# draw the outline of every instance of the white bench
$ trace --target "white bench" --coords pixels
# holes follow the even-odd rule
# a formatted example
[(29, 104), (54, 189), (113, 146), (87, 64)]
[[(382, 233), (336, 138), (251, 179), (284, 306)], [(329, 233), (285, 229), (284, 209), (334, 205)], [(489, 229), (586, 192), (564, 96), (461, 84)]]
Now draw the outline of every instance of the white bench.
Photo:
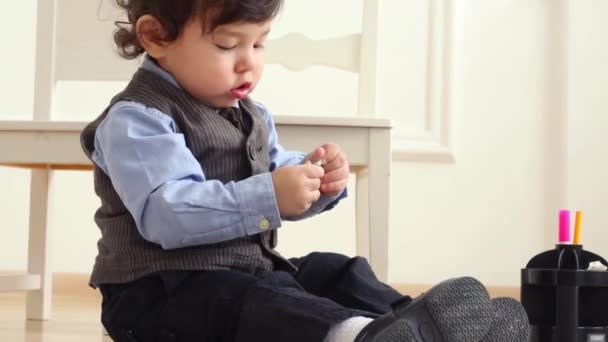
[[(53, 170), (88, 170), (92, 167), (80, 148), (79, 135), (85, 122), (70, 122), (0, 121), (0, 165), (24, 167), (33, 169), (30, 211), (30, 218), (27, 275), (0, 276), (0, 291), (15, 290), (28, 290), (27, 303), (27, 318), (32, 319), (49, 319), (50, 307), (52, 284), (52, 270), (49, 262), (51, 233), (48, 229), (48, 202), (52, 181)], [(387, 270), (389, 198), (389, 181), (391, 157), (390, 138), (390, 121), (381, 119), (345, 118), (334, 119), (330, 118), (281, 116), (275, 118), (283, 145), (291, 149), (307, 151), (315, 147), (317, 142), (331, 136), (333, 141), (341, 145), (347, 154), (357, 177), (356, 190), (356, 228), (357, 254), (368, 258), (379, 278), (386, 280)]]

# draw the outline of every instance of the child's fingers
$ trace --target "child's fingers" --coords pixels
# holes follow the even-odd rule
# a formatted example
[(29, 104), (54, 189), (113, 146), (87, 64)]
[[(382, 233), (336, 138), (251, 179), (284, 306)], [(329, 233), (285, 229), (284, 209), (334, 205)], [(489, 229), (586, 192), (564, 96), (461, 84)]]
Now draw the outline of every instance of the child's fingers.
[(326, 194), (332, 195), (336, 195), (340, 192), (345, 188), (347, 184), (347, 180), (341, 180), (343, 181), (338, 181), (330, 183), (322, 184), (321, 187), (321, 191)]
[(304, 168), (304, 175), (309, 178), (322, 178), (325, 174), (325, 172), (323, 168), (319, 166), (313, 164), (309, 161), (308, 161), (303, 165), (298, 166)]
[(315, 190), (310, 193), (309, 201), (310, 199), (310, 205), (315, 202), (318, 201), (321, 195), (321, 194), (320, 190)]
[(329, 159), (329, 157), (327, 157), (327, 162), (324, 166), (326, 172), (329, 172), (336, 169), (343, 167), (345, 164), (348, 165), (348, 162), (346, 156), (343, 152), (339, 152), (333, 159)]
[(329, 143), (322, 145), (326, 152), (326, 159), (328, 160), (332, 160), (336, 158), (336, 157), (341, 151), (340, 147), (337, 144), (333, 143)]
[(321, 186), (321, 179), (319, 178), (311, 178), (307, 180), (308, 189), (311, 190), (319, 190)]
[(306, 156), (305, 161), (306, 162), (310, 161), (313, 164), (317, 164), (323, 160), (326, 156), (326, 152), (325, 148), (321, 147), (317, 147), (314, 151), (310, 153)]
[(344, 161), (338, 158), (334, 158), (336, 159), (330, 160), (322, 167), (325, 169), (326, 173), (328, 173), (334, 170), (338, 169), (342, 167), (344, 163)]
[(322, 179), (323, 184), (324, 183), (330, 183), (343, 180), (348, 179), (349, 173), (347, 168), (341, 168), (328, 172), (326, 172)]

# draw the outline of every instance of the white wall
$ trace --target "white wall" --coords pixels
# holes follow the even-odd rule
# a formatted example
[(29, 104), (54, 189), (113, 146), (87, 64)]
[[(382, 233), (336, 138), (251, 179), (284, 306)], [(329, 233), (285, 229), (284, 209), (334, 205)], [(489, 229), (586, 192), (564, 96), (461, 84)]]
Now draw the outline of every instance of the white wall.
[(517, 285), (519, 277), (519, 270), (534, 253), (546, 248), (544, 222), (546, 215), (543, 184), (545, 146), (543, 142), (543, 129), (548, 118), (544, 107), (545, 97), (545, 1), (487, 1), (455, 2), (453, 10), (452, 74), (450, 107), (455, 133), (453, 150), (456, 162), (452, 164), (397, 163), (393, 169), (395, 192), (392, 197), (391, 278), (399, 280), (414, 279), (420, 282), (435, 282), (445, 277), (467, 273), (493, 284)]
[[(33, 47), (35, 32), (34, 20), (35, 2), (31, 0), (19, 2), (15, 7), (15, 12), (4, 11), (0, 16), (0, 30), (14, 34), (6, 34), (0, 55), (0, 74), (4, 76), (0, 82), (0, 115), (2, 119), (30, 119), (32, 115), (33, 69), (34, 62)], [(25, 267), (26, 239), (25, 230), (21, 227), (26, 227), (28, 218), (26, 209), (29, 202), (29, 173), (25, 171), (0, 168), (0, 175), (3, 190), (0, 199), (0, 206), (3, 220), (0, 226), (0, 233), (3, 237), (0, 241), (1, 258), (0, 269), (14, 269), (18, 266)], [(22, 17), (18, 18), (14, 13), (23, 13)]]
[[(455, 157), (455, 163), (395, 162), (392, 172), (390, 251), (390, 282), (431, 283), (449, 276), (471, 274), (493, 285), (517, 285), (521, 268), (530, 256), (552, 246), (556, 208), (568, 204), (586, 211), (586, 239), (596, 252), (608, 255), (608, 240), (600, 228), (608, 218), (600, 209), (608, 193), (600, 178), (608, 163), (599, 150), (608, 121), (602, 115), (607, 106), (601, 92), (608, 75), (604, 66), (608, 49), (604, 38), (608, 26), (600, 20), (608, 8), (601, 0), (578, 1), (573, 9), (571, 41), (560, 31), (562, 0), (474, 0), (453, 2), (448, 15), (452, 25), (446, 38), (451, 45), (446, 72), (450, 72), (444, 103), (453, 143), (448, 148)], [(427, 17), (430, 0), (382, 0), (380, 38), (380, 114), (394, 118), (397, 139), (407, 138), (410, 128), (426, 127), (428, 110), (426, 98), (436, 87), (429, 87), (426, 49), (433, 16)], [(298, 75), (271, 65), (256, 95), (277, 114), (348, 115), (355, 113), (356, 76), (317, 67)], [(98, 203), (92, 192), (91, 173), (59, 172), (57, 176), (52, 223), (54, 268), (62, 272), (89, 272), (94, 256), (98, 233), (91, 218)], [(25, 0), (14, 4), (18, 17), (4, 11), (0, 16), (0, 30), (18, 33), (7, 37), (0, 60), (1, 119), (31, 119), (35, 0)], [(335, 210), (307, 222), (287, 225), (282, 231), (280, 250), (289, 255), (299, 255), (315, 249), (354, 254), (354, 203), (351, 197)], [(303, 31), (313, 37), (324, 37), (360, 31), (361, 1), (289, 1), (272, 34), (277, 37), (289, 31)], [(29, 175), (23, 170), (0, 169), (0, 178), (7, 187), (0, 199), (4, 221), (0, 228), (0, 269), (24, 269)], [(59, 82), (54, 113), (55, 120), (90, 120), (103, 109), (112, 94), (122, 87), (122, 82), (69, 82)], [(316, 100), (296, 107), (292, 103), (303, 94)], [(559, 78), (564, 72), (563, 63), (571, 63), (568, 77)], [(562, 99), (568, 90), (571, 98), (566, 111)], [(310, 18), (319, 14), (319, 7), (328, 9), (315, 19), (315, 25), (310, 25)], [(573, 46), (568, 56), (561, 50), (568, 41)]]
[(604, 256), (608, 257), (608, 238), (607, 234), (608, 214), (606, 207), (608, 203), (608, 183), (605, 178), (608, 173), (607, 133), (608, 129), (608, 99), (606, 87), (608, 83), (608, 40), (606, 39), (608, 31), (608, 23), (605, 18), (608, 13), (608, 2), (599, 0), (586, 0), (582, 1), (570, 1), (571, 12), (570, 20), (572, 29), (570, 36), (571, 48), (570, 53), (569, 88), (569, 110), (568, 133), (569, 137), (568, 152), (568, 195), (569, 205), (584, 211), (584, 219), (583, 242), (588, 249)]

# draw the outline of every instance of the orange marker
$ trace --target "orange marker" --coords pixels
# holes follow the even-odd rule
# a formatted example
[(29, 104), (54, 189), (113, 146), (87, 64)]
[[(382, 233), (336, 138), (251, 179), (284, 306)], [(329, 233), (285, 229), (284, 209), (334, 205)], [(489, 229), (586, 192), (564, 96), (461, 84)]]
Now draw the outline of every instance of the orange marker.
[(575, 222), (574, 242), (574, 244), (579, 245), (581, 244), (581, 225), (582, 217), (583, 215), (581, 211), (576, 211)]

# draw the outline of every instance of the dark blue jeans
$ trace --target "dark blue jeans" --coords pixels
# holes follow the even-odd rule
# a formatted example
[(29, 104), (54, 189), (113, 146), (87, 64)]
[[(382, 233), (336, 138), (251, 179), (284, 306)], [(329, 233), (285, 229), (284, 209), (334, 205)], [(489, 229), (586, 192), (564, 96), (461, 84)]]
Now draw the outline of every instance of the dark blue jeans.
[(277, 271), (254, 275), (237, 271), (193, 271), (165, 272), (149, 276), (127, 284), (104, 285), (100, 286), (103, 297), (102, 310), (102, 323), (115, 341), (123, 342), (184, 342), (221, 341), (308, 342), (323, 341), (331, 326), (353, 316), (376, 317), (389, 311), (392, 303), (403, 298), (397, 291), (377, 280), (366, 260), (359, 257), (353, 258), (331, 253), (313, 253), (305, 257), (291, 260), (300, 270), (294, 274)]

